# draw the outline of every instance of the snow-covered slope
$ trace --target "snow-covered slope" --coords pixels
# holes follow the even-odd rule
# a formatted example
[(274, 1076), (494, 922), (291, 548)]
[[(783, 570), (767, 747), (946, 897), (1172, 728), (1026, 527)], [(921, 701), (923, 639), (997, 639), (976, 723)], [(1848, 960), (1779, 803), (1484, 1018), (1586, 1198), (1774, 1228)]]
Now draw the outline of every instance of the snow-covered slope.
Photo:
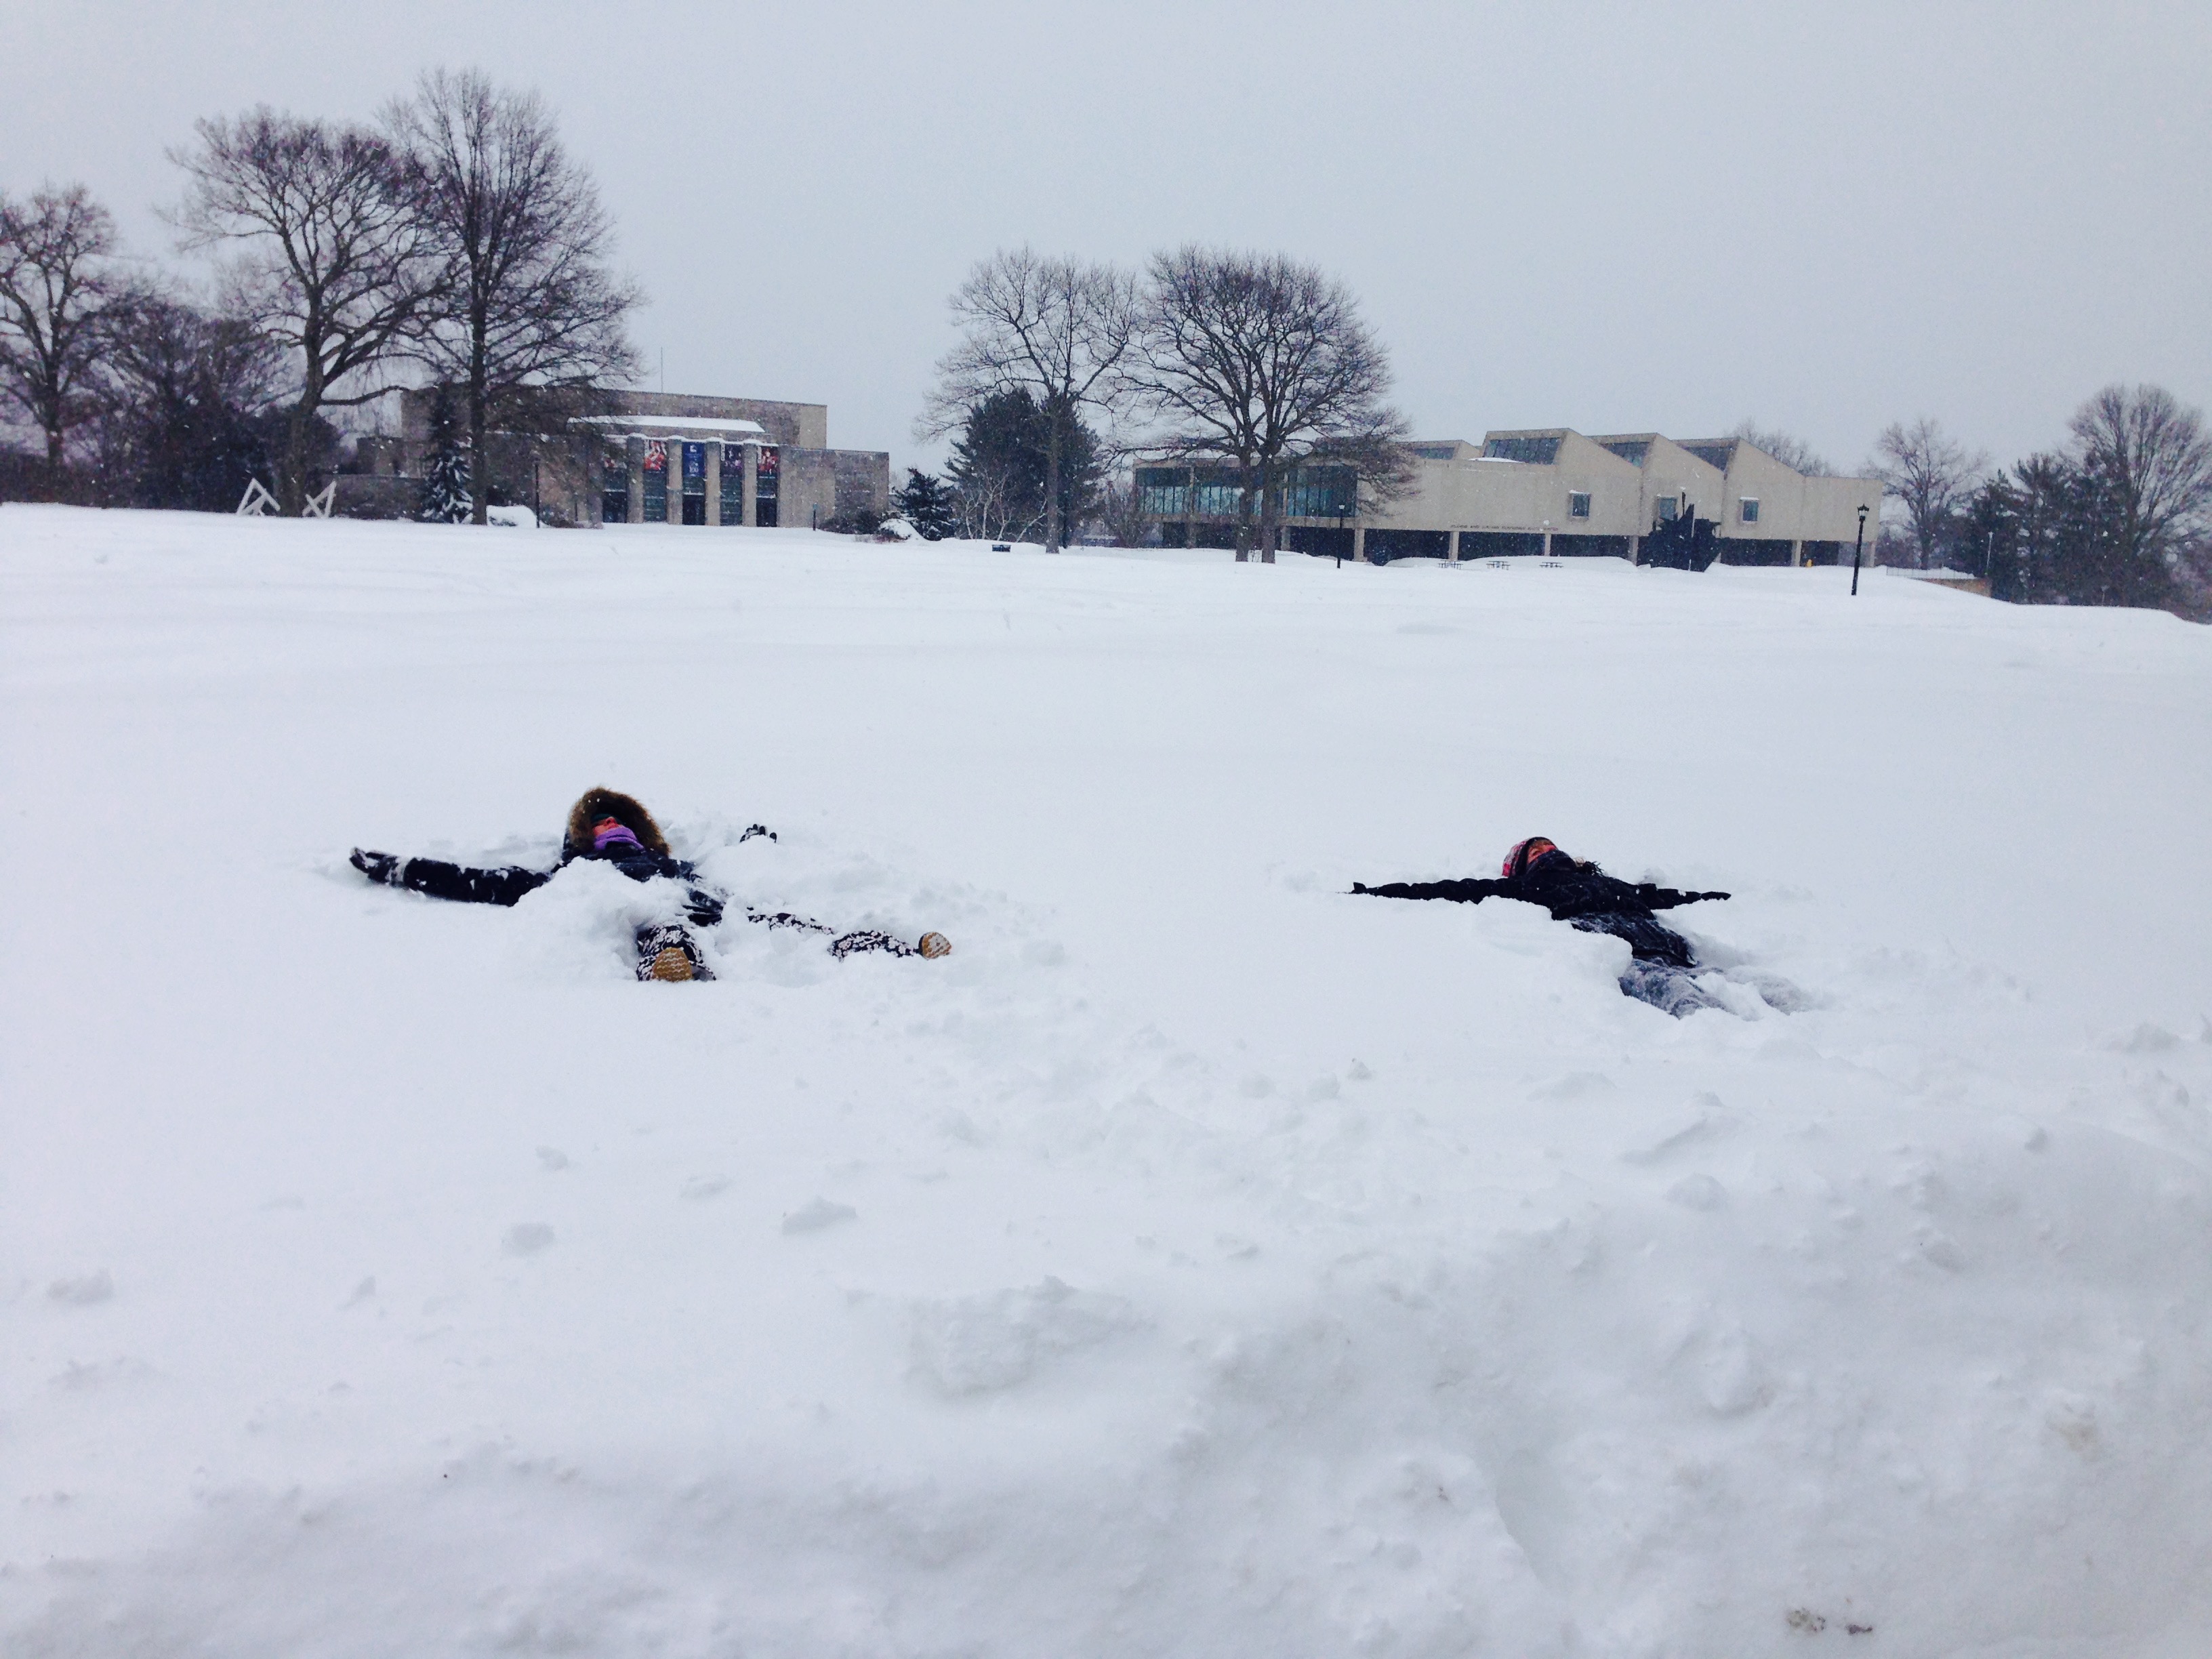
[[(509, 532), (11, 508), (0, 511), (0, 1649), (13, 1656), (1757, 1655), (2199, 1656), (2212, 1646), (2211, 634), (2154, 614), (2017, 610), (1872, 574), (1855, 602), (1844, 572), (1407, 568), (854, 544), (803, 532)], [(956, 941), (946, 961), (830, 960), (814, 939), (726, 925), (713, 985), (638, 986), (623, 957), (640, 888), (580, 868), (510, 910), (438, 904), (364, 884), (347, 848), (549, 861), (569, 801), (599, 781), (640, 794), (716, 879), (752, 902)], [(1351, 882), (1480, 873), (1532, 832), (1626, 874), (1735, 894), (1682, 914), (1740, 1012), (1671, 1020), (1614, 990), (1624, 948), (1514, 904), (1405, 904), (1348, 896)]]

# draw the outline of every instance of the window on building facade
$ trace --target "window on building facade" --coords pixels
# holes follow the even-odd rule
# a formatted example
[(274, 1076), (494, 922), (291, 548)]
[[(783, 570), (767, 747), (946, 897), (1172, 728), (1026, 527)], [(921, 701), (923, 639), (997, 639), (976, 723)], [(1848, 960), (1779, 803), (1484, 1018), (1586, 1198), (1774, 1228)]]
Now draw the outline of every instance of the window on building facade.
[(1671, 495), (1660, 498), (1656, 503), (1659, 520), (1671, 523), (1679, 517), (1680, 503), (1678, 497)]
[(1746, 497), (1740, 499), (1740, 521), (1746, 524), (1758, 523), (1759, 517), (1759, 502), (1758, 498)]
[(1356, 510), (1357, 475), (1352, 468), (1308, 469), (1294, 474), (1283, 491), (1282, 514), (1287, 518), (1334, 518), (1354, 516)]
[[(1139, 511), (1146, 515), (1170, 519), (1236, 517), (1243, 488), (1233, 468), (1137, 468), (1135, 480)], [(1293, 471), (1280, 490), (1279, 511), (1285, 519), (1348, 518), (1357, 513), (1357, 473), (1350, 467), (1310, 467)]]
[(1569, 516), (1573, 519), (1588, 520), (1591, 515), (1591, 495), (1588, 492), (1569, 492)]
[(1486, 438), (1484, 452), (1486, 459), (1510, 460), (1531, 465), (1548, 465), (1553, 463), (1563, 440), (1557, 434), (1514, 434)]
[(744, 447), (737, 444), (724, 444), (722, 453), (720, 477), (720, 519), (724, 526), (740, 526), (743, 521), (743, 479)]
[(756, 503), (757, 524), (762, 527), (776, 527), (780, 522), (779, 489), (780, 470), (780, 452), (775, 447), (762, 446), (759, 450), (756, 481)]
[(602, 501), (602, 520), (607, 523), (627, 522), (629, 504), (629, 477), (627, 454), (621, 451), (611, 451), (604, 457)]
[(1142, 468), (1136, 471), (1135, 480), (1139, 513), (1149, 516), (1179, 517), (1184, 514), (1189, 475), (1186, 468)]

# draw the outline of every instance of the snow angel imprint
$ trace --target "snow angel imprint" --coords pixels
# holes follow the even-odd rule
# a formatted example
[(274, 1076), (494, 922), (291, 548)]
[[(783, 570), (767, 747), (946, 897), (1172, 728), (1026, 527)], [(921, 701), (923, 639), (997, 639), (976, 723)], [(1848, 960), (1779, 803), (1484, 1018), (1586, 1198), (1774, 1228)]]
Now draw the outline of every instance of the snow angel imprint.
[(1656, 921), (1655, 912), (1696, 902), (1729, 899), (1727, 892), (1684, 892), (1646, 884), (1629, 884), (1607, 875), (1593, 862), (1574, 860), (1546, 837), (1530, 837), (1510, 848), (1497, 880), (1457, 879), (1424, 883), (1391, 883), (1371, 887), (1355, 883), (1354, 894), (1412, 899), (1439, 899), (1474, 903), (1492, 896), (1516, 899), (1538, 905), (1578, 929), (1616, 936), (1630, 945), (1632, 962), (1619, 982), (1622, 992), (1680, 1018), (1701, 1008), (1723, 1006), (1698, 984), (1692, 974), (1698, 964), (1688, 941)]
[[(406, 858), (355, 848), (349, 861), (372, 880), (442, 899), (512, 906), (579, 859), (604, 861), (638, 883), (664, 878), (685, 883), (684, 909), (690, 924), (647, 924), (636, 932), (637, 976), (641, 981), (681, 981), (713, 979), (691, 928), (709, 929), (722, 921), (729, 895), (698, 885), (695, 865), (673, 858), (665, 836), (646, 807), (629, 795), (599, 787), (586, 791), (569, 812), (558, 865), (548, 872), (515, 866), (479, 870), (432, 859)], [(935, 958), (950, 953), (951, 946), (942, 933), (927, 932), (913, 945), (874, 929), (837, 933), (829, 948), (837, 958), (867, 951)], [(744, 914), (753, 923), (836, 935), (829, 925), (787, 912), (760, 912), (747, 906)], [(739, 841), (775, 834), (757, 823), (746, 830)]]

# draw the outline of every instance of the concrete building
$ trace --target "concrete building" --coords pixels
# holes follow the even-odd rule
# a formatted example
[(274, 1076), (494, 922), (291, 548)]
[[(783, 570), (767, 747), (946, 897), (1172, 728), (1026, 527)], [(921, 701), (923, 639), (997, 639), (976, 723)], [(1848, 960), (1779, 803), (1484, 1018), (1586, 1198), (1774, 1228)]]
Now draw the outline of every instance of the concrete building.
[[(544, 521), (590, 526), (623, 522), (719, 526), (820, 526), (865, 508), (887, 512), (890, 491), (889, 453), (829, 448), (826, 405), (678, 394), (622, 392), (609, 398), (611, 412), (573, 419), (563, 434), (489, 434), (486, 460), (495, 490), (508, 500), (532, 506)], [(428, 465), (434, 389), (403, 392), (398, 438), (366, 441), (356, 452), (366, 462), (363, 478), (344, 495), (393, 495), (393, 484), (422, 478)]]
[[(1297, 550), (1385, 562), (1403, 556), (1458, 560), (1515, 556), (1617, 556), (1637, 562), (1660, 546), (1696, 548), (1700, 562), (1781, 565), (1833, 563), (1850, 557), (1862, 504), (1878, 523), (1882, 487), (1877, 479), (1806, 477), (1741, 439), (1674, 441), (1656, 433), (1589, 436), (1567, 428), (1491, 431), (1480, 446), (1461, 440), (1416, 441), (1412, 487), (1381, 511), (1358, 498), (1351, 469), (1317, 463), (1302, 467), (1281, 492), (1285, 545)], [(1233, 468), (1152, 465), (1137, 468), (1138, 505), (1169, 545), (1231, 545), (1238, 489)]]

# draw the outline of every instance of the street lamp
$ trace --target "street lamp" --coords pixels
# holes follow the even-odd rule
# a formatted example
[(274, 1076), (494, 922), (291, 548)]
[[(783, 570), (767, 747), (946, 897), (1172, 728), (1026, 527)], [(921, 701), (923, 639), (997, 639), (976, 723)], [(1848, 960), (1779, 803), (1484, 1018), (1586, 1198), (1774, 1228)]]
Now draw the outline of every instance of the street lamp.
[(1866, 520), (1870, 507), (1863, 504), (1857, 508), (1857, 537), (1855, 547), (1852, 584), (1850, 591), (1853, 597), (1857, 593)]

